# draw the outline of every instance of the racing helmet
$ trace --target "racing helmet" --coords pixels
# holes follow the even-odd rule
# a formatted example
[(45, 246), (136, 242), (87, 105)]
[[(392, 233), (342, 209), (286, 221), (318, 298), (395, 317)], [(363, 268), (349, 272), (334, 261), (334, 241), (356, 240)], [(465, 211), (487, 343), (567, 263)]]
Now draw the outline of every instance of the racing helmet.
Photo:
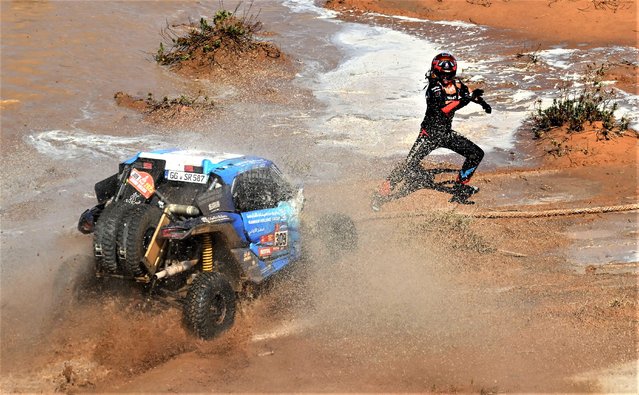
[(431, 69), (430, 73), (432, 77), (442, 80), (444, 79), (451, 80), (455, 77), (457, 69), (457, 62), (454, 56), (446, 52), (442, 52), (434, 57), (431, 63)]

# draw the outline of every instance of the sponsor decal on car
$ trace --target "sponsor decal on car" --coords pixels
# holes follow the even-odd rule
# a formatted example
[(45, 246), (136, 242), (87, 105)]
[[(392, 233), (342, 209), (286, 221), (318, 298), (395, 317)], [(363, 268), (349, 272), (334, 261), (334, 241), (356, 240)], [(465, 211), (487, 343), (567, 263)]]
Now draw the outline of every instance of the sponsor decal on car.
[(257, 212), (253, 212), (246, 214), (247, 224), (251, 225), (272, 222), (286, 221), (286, 215), (282, 212), (278, 210), (276, 211), (268, 210), (270, 211)]
[[(275, 224), (273, 233), (265, 234), (260, 237), (260, 244), (266, 246), (286, 247), (288, 244), (288, 226), (284, 223), (279, 224)], [(261, 230), (265, 232), (265, 229)]]
[(258, 250), (258, 254), (260, 258), (263, 258), (268, 257), (272, 255), (277, 252), (281, 251), (281, 248), (277, 246), (271, 246), (267, 247), (259, 247)]
[(259, 247), (258, 249), (258, 253), (259, 257), (266, 257), (272, 255), (273, 251), (273, 247)]
[(209, 211), (213, 211), (219, 209), (220, 205), (220, 201), (215, 201), (209, 204), (208, 205), (208, 209)]
[(260, 244), (270, 244), (274, 243), (275, 239), (275, 234), (271, 233), (271, 234), (264, 235), (260, 237)]
[(209, 223), (217, 223), (231, 221), (231, 219), (229, 216), (221, 214), (220, 214), (212, 216), (204, 217), (201, 218), (202, 222)]
[(257, 228), (250, 229), (248, 232), (248, 234), (249, 236), (257, 233), (262, 233), (266, 231), (266, 228), (262, 227), (255, 227)]
[(152, 196), (155, 191), (154, 181), (152, 177), (149, 173), (135, 169), (132, 169), (130, 175), (128, 179), (128, 183), (134, 187), (141, 195), (148, 199)]
[(137, 192), (133, 192), (130, 197), (124, 200), (127, 203), (135, 205), (138, 205), (142, 203), (142, 201), (140, 193), (136, 191)]
[(275, 245), (275, 246), (282, 247), (286, 247), (288, 244), (288, 231), (280, 231), (274, 233)]

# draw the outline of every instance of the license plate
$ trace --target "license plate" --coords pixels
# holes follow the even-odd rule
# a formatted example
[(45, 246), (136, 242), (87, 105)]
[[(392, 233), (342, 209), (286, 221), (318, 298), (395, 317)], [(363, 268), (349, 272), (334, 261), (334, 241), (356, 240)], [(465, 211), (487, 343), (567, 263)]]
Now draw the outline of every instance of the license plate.
[(169, 170), (165, 172), (165, 176), (168, 180), (186, 182), (194, 183), (203, 184), (207, 183), (209, 175), (205, 174), (194, 173), (178, 171), (171, 171)]

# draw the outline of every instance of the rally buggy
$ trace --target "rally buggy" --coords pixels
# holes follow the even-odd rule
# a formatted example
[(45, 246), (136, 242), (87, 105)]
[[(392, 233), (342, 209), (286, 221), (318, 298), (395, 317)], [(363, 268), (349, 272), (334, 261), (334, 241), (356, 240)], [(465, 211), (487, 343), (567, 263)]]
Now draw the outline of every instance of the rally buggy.
[[(248, 288), (259, 284), (301, 256), (300, 215), (303, 205), (302, 189), (293, 187), (271, 161), (263, 158), (234, 155), (213, 155), (188, 151), (164, 150), (138, 154), (119, 165), (119, 172), (97, 183), (95, 189), (98, 204), (81, 215), (78, 227), (83, 233), (94, 233), (93, 248), (98, 276), (118, 277), (147, 284), (150, 289), (173, 295), (182, 303), (185, 325), (198, 336), (208, 340), (233, 324), (237, 296), (245, 293)], [(338, 219), (338, 226), (355, 229), (351, 221), (346, 217)]]

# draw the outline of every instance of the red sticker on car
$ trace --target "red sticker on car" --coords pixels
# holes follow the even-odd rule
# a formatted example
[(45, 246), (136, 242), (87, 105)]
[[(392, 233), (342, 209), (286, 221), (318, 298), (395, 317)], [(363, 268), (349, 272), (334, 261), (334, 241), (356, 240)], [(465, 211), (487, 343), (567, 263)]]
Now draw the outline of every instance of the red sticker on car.
[(273, 243), (275, 239), (275, 235), (273, 234), (268, 234), (260, 237), (260, 244), (271, 244)]
[(154, 182), (153, 178), (150, 174), (136, 169), (132, 169), (131, 173), (128, 179), (128, 183), (132, 185), (137, 191), (147, 199), (151, 197), (155, 191)]
[(272, 255), (273, 251), (274, 250), (270, 247), (260, 247), (258, 250), (258, 255), (261, 257), (269, 256)]

